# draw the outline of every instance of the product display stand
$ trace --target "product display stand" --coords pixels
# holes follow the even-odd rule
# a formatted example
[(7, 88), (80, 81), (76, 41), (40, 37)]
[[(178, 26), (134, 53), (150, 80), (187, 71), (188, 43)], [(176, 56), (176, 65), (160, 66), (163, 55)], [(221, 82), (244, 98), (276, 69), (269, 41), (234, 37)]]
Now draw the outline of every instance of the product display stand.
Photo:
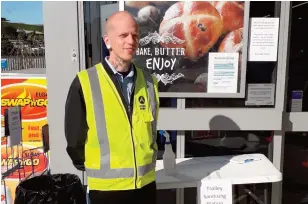
[[(48, 173), (49, 175), (50, 171), (49, 164), (45, 171), (39, 173), (35, 172), (34, 164), (33, 151), (40, 149), (43, 149), (44, 159), (44, 164), (49, 161), (49, 145), (48, 128), (47, 124), (42, 127), (42, 146), (40, 147), (24, 150), (23, 146), (23, 142), (22, 137), (20, 141), (17, 145), (11, 145), (11, 140), (10, 136), (9, 131), (5, 131), (5, 135), (1, 137), (7, 142), (1, 147), (5, 149), (4, 151), (2, 148), (2, 152), (5, 151), (6, 157), (6, 166), (2, 166), (1, 179), (1, 183), (3, 191), (2, 192), (2, 197), (4, 197), (4, 201), (1, 201), (7, 204), (12, 204), (13, 202), (9, 200), (11, 198), (7, 198), (7, 191), (6, 180), (14, 173), (18, 173), (19, 183), (30, 178), (34, 176), (37, 176)], [(32, 170), (27, 176), (26, 174), (25, 167), (27, 159), (30, 159), (30, 163)], [(26, 152), (29, 152), (28, 156), (27, 156)], [(20, 123), (21, 121), (21, 115), (20, 117)], [(5, 120), (9, 120), (6, 117)], [(5, 171), (2, 170), (5, 168)], [(5, 129), (9, 129), (8, 127)], [(21, 129), (20, 131), (22, 131), (22, 127)]]

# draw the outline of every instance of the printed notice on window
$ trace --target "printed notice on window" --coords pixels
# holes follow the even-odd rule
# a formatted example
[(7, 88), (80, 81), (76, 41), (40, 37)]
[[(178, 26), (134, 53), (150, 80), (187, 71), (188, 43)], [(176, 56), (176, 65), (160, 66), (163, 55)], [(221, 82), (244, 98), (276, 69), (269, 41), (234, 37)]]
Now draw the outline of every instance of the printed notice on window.
[(247, 99), (245, 103), (245, 105), (249, 106), (250, 105), (274, 105), (274, 104), (275, 84), (248, 84)]
[(205, 179), (200, 182), (198, 190), (198, 204), (232, 204), (232, 185), (231, 181), (225, 180), (207, 180)]
[(251, 18), (250, 42), (249, 49), (249, 61), (276, 61), (277, 59), (278, 36), (279, 30), (279, 18)]
[(239, 57), (239, 53), (209, 53), (208, 76), (208, 93), (237, 93), (238, 75)]

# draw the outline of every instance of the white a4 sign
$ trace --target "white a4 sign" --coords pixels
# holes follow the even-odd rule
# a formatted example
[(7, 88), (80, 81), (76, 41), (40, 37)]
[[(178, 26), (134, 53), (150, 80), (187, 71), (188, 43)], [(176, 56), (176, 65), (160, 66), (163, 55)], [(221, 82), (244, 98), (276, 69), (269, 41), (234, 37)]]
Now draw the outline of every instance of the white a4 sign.
[(207, 180), (209, 179), (204, 179), (199, 183), (198, 188), (198, 204), (232, 204), (232, 185), (231, 181), (219, 179)]

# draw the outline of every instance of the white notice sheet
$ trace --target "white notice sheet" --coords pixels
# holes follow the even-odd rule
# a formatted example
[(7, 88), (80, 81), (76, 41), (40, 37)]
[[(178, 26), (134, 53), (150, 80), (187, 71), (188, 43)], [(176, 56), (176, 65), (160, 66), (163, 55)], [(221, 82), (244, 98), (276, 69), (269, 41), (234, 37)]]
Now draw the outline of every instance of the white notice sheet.
[(276, 61), (277, 59), (278, 36), (279, 30), (279, 18), (251, 18), (250, 44), (249, 47), (249, 61)]
[(239, 57), (239, 53), (209, 53), (208, 76), (208, 87), (207, 92), (210, 93), (237, 93), (238, 75)]

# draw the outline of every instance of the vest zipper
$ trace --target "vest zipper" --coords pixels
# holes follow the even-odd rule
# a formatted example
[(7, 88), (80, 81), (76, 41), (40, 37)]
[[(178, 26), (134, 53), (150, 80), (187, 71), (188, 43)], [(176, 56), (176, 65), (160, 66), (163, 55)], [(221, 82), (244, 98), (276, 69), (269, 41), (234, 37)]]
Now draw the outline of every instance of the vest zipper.
[(137, 175), (138, 171), (136, 159), (135, 143), (134, 142), (132, 126), (131, 115), (132, 115), (131, 113), (131, 109), (129, 104), (128, 107), (129, 117), (130, 125), (131, 135), (133, 150), (134, 157), (135, 171), (136, 172), (135, 175), (135, 179), (134, 183), (135, 185), (135, 189), (137, 189)]
[(136, 153), (133, 136), (133, 132), (132, 117), (132, 110), (131, 106), (133, 106), (134, 100), (135, 83), (135, 79), (133, 82), (132, 91), (130, 97), (130, 103), (128, 105), (128, 111), (129, 119), (131, 127), (131, 136), (133, 144), (134, 161), (135, 167), (135, 180), (134, 185), (135, 183), (135, 189), (137, 189), (137, 185), (138, 171), (136, 157)]
[[(135, 172), (135, 182), (134, 180), (135, 189), (137, 189), (137, 175), (138, 171), (136, 159), (135, 142), (134, 144), (133, 134), (132, 127), (133, 129), (132, 120), (131, 105), (133, 102), (133, 98), (135, 86), (135, 80), (132, 89), (133, 90), (130, 97), (130, 103), (127, 103), (129, 102), (125, 100), (125, 95), (124, 98), (124, 103), (126, 103), (127, 107), (127, 115), (129, 120), (130, 126), (131, 137), (132, 141), (133, 151), (134, 158)], [(121, 92), (122, 93), (118, 93), (123, 95), (123, 89), (122, 85), (119, 81), (117, 77), (116, 77), (118, 85), (120, 86)]]

